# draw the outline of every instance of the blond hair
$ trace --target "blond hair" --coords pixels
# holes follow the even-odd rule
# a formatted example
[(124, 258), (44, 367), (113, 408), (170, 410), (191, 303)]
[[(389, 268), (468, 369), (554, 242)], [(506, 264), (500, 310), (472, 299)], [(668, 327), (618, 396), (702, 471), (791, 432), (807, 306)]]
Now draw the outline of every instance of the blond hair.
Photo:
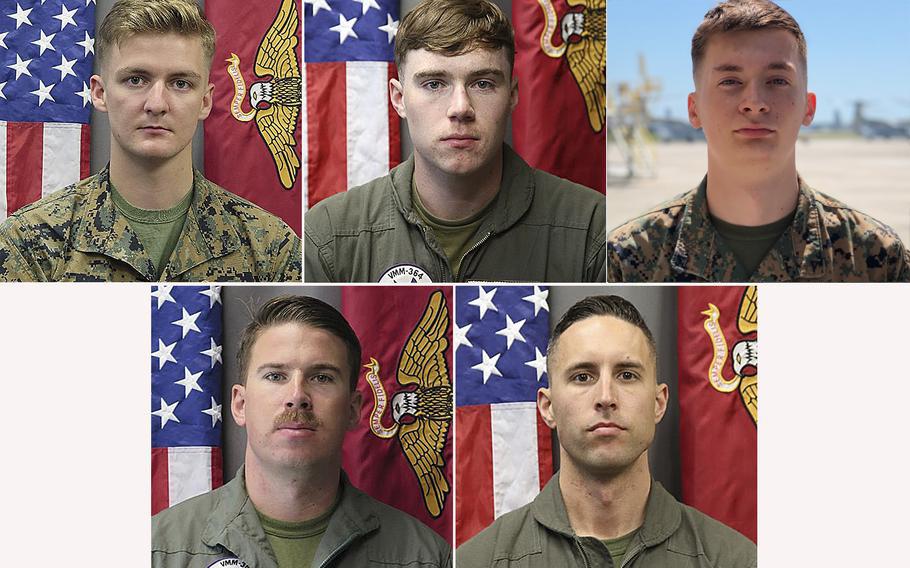
[(215, 49), (215, 31), (206, 18), (201, 8), (192, 0), (118, 0), (103, 21), (97, 33), (96, 56), (101, 63), (113, 45), (119, 45), (125, 40), (135, 35), (151, 33), (156, 34), (175, 33), (180, 35), (198, 37), (201, 41), (204, 55), (207, 62), (211, 62)]
[(424, 0), (402, 19), (395, 38), (395, 61), (399, 67), (403, 64), (407, 51), (424, 49), (450, 56), (460, 55), (478, 48), (504, 49), (511, 69), (514, 64), (514, 35), (511, 23), (499, 7), (487, 0)]

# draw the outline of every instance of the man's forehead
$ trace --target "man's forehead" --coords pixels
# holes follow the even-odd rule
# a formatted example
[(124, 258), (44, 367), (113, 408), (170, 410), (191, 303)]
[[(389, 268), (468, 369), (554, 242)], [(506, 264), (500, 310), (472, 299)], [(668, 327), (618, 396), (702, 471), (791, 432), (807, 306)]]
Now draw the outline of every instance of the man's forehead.
[(111, 46), (109, 59), (116, 70), (133, 67), (140, 67), (148, 70), (172, 74), (187, 72), (203, 75), (208, 71), (201, 39), (195, 36), (189, 36), (172, 33), (163, 34), (153, 33), (142, 33), (129, 36)]
[(747, 68), (757, 67), (780, 70), (786, 68), (797, 71), (800, 60), (797, 38), (791, 33), (781, 29), (761, 29), (757, 30), (739, 30), (712, 34), (707, 40), (703, 57), (700, 66), (703, 70), (722, 70), (734, 67)]
[(494, 49), (479, 47), (457, 55), (448, 55), (444, 53), (420, 49), (408, 51), (402, 64), (408, 74), (416, 75), (431, 72), (443, 75), (457, 76), (466, 75), (480, 71), (495, 69), (504, 74), (508, 73), (508, 60), (504, 48)]
[(636, 359), (645, 364), (651, 360), (651, 346), (644, 332), (637, 326), (619, 318), (607, 315), (600, 315), (586, 318), (570, 325), (558, 340), (555, 351), (551, 356), (555, 356), (561, 364), (573, 364), (573, 360), (609, 357), (619, 359)]

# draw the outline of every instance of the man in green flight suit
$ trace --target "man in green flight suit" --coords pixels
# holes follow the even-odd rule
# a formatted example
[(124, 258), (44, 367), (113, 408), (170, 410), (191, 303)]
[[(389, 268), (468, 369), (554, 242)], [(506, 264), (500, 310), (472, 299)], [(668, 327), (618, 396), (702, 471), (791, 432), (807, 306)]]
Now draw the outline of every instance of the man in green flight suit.
[(816, 109), (816, 94), (807, 91), (807, 50), (805, 37), (794, 17), (769, 0), (729, 0), (708, 11), (693, 37), (691, 50), (695, 91), (688, 96), (688, 119), (694, 128), (702, 128), (707, 142), (708, 173), (697, 188), (652, 208), (611, 231), (608, 241), (608, 278), (611, 282), (684, 281), (758, 282), (777, 281), (831, 282), (910, 281), (910, 253), (892, 228), (810, 187), (796, 172), (795, 146), (801, 126), (811, 125)]
[(192, 167), (192, 138), (198, 122), (205, 119), (211, 110), (213, 85), (209, 83), (209, 71), (215, 47), (215, 32), (193, 0), (119, 0), (99, 27), (96, 48), (101, 73), (90, 78), (93, 107), (109, 115), (111, 131), (111, 163), (97, 174), (20, 209), (0, 226), (0, 281), (299, 281), (301, 277), (301, 247), (299, 238), (283, 221), (207, 180)]
[(547, 352), (547, 371), (551, 386), (538, 390), (538, 410), (548, 426), (557, 431), (560, 445), (560, 468), (532, 503), (499, 517), (495, 522), (457, 549), (458, 568), (485, 568), (579, 566), (594, 568), (629, 567), (756, 568), (756, 545), (736, 531), (679, 502), (650, 475), (648, 453), (656, 428), (667, 408), (668, 386), (657, 382), (657, 355), (654, 337), (636, 307), (620, 296), (594, 296), (583, 299), (568, 309), (554, 329)]
[(282, 296), (265, 302), (242, 334), (238, 355), (241, 383), (232, 387), (231, 412), (236, 423), (247, 430), (245, 464), (228, 484), (162, 511), (152, 519), (152, 568), (207, 568), (212, 567), (287, 568), (364, 566), (442, 568), (451, 567), (451, 548), (441, 537), (413, 517), (381, 503), (354, 488), (340, 467), (345, 434), (360, 418), (361, 396), (356, 388), (362, 348), (352, 328), (338, 311), (318, 299), (302, 296)]

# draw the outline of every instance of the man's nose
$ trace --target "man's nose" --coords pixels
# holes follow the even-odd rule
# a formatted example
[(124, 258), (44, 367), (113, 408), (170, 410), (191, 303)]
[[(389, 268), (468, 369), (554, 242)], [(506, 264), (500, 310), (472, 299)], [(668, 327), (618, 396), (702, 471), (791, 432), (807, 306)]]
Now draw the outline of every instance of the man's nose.
[(598, 382), (595, 388), (596, 400), (596, 406), (599, 411), (606, 408), (616, 409), (616, 391), (614, 381), (609, 377), (605, 377)]
[(752, 113), (765, 113), (769, 111), (769, 106), (764, 92), (760, 84), (754, 83), (745, 89), (739, 108), (740, 112), (747, 114)]
[(154, 114), (161, 114), (167, 112), (169, 106), (167, 100), (166, 86), (163, 82), (157, 81), (152, 83), (147, 92), (146, 102), (144, 107), (145, 111)]
[(303, 377), (300, 378), (296, 378), (288, 382), (288, 386), (285, 405), (287, 409), (295, 409), (312, 410), (312, 400), (308, 391), (307, 383)]
[(475, 114), (472, 101), (467, 89), (464, 85), (456, 85), (453, 89), (447, 115), (450, 118), (462, 121), (469, 121), (474, 119)]

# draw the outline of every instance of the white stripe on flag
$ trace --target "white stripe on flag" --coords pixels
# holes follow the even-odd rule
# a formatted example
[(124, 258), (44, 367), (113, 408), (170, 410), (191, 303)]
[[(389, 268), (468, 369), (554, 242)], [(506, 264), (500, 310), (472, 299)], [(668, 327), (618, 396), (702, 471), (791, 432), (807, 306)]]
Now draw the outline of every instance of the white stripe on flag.
[(7, 123), (4, 121), (0, 121), (0, 220), (6, 219), (8, 210), (7, 193)]
[(389, 69), (388, 62), (363, 61), (346, 63), (347, 177), (347, 188), (354, 187), (386, 174), (389, 169), (389, 142), (388, 81)]
[(302, 210), (304, 214), (308, 209), (308, 170), (309, 166), (308, 141), (308, 125), (306, 75), (306, 70), (307, 66), (304, 62), (301, 66), (302, 78), (302, 87), (301, 126), (301, 156), (303, 156), (303, 163), (300, 170), (302, 178)]
[(192, 497), (211, 491), (212, 487), (212, 455), (210, 447), (169, 447), (168, 452), (168, 485), (169, 507)]
[(533, 500), (540, 490), (537, 444), (537, 430), (536, 425), (537, 407), (535, 402), (515, 402), (509, 403), (491, 404), (492, 458), (494, 518), (525, 505)]
[(42, 186), (42, 197), (80, 180), (80, 158), (82, 125), (77, 123), (45, 123), (43, 135)]

